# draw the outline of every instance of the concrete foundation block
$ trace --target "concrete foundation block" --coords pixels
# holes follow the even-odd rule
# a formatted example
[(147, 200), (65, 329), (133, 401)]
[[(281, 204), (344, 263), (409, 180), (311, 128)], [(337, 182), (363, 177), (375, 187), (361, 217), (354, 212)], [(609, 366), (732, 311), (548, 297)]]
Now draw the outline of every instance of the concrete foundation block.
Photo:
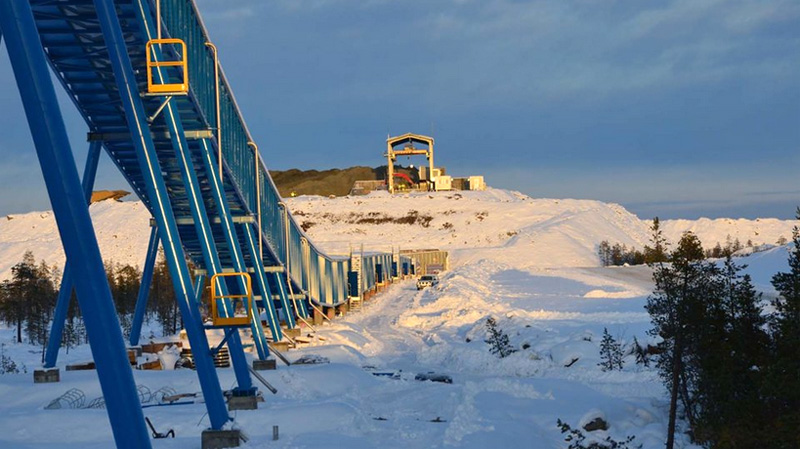
[(241, 439), (241, 434), (240, 430), (213, 430), (209, 429), (202, 432), (201, 440), (202, 438), (201, 449), (221, 449), (239, 447)]
[(315, 308), (313, 311), (313, 325), (318, 326), (323, 324), (323, 315), (319, 310)]
[(49, 369), (34, 370), (33, 376), (34, 380), (34, 383), (55, 383), (60, 382), (60, 372), (58, 368), (51, 368)]
[(257, 396), (253, 395), (254, 396), (233, 396), (228, 399), (228, 411), (241, 410), (255, 410), (258, 408), (257, 403)]
[(290, 342), (286, 341), (280, 341), (278, 342), (272, 342), (268, 343), (272, 348), (282, 353), (288, 351), (290, 348)]
[(296, 327), (292, 329), (285, 329), (284, 328), (283, 333), (293, 339), (300, 336), (301, 334), (301, 329), (298, 327)]
[(253, 360), (253, 368), (255, 371), (276, 370), (277, 366), (275, 359), (268, 359), (266, 360)]

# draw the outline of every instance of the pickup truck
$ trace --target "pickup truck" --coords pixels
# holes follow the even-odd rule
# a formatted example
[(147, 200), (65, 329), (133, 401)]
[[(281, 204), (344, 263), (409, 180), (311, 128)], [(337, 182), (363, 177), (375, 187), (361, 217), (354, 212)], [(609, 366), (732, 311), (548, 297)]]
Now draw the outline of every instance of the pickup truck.
[(436, 275), (422, 275), (418, 280), (416, 285), (418, 290), (420, 290), (427, 287), (431, 287), (436, 285), (440, 282)]

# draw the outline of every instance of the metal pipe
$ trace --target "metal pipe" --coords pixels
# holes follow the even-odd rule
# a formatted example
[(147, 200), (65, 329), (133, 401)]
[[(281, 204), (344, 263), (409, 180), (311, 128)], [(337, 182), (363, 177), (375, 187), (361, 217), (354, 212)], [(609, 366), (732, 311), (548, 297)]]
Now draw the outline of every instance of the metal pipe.
[(222, 141), (221, 119), (220, 110), (219, 73), (218, 51), (216, 46), (212, 42), (207, 42), (204, 44), (212, 50), (214, 59), (215, 95), (216, 118), (217, 138), (219, 172), (219, 177), (221, 184), (223, 181), (223, 164)]
[(260, 176), (259, 153), (258, 147), (256, 143), (252, 141), (248, 141), (248, 145), (252, 147), (255, 155), (255, 170), (257, 214), (258, 226), (257, 233), (259, 248), (259, 256), (263, 264), (263, 241), (261, 234), (263, 231), (262, 224), (261, 201)]
[(162, 34), (161, 33), (161, 17), (160, 0), (156, 0), (156, 11), (157, 33), (157, 39), (161, 39)]
[(292, 285), (292, 281), (290, 273), (290, 251), (289, 224), (288, 211), (285, 203), (279, 201), (278, 206), (282, 209), (283, 213), (285, 236), (285, 247), (286, 255), (285, 266), (287, 286), (294, 306), (295, 313), (298, 317), (303, 318), (299, 310)]
[(46, 185), (67, 258), (74, 271), (75, 286), (84, 317), (102, 392), (107, 404), (107, 411), (117, 448), (150, 448), (151, 445), (115, 308), (103, 266), (103, 262), (70, 146), (69, 140), (32, 10), (28, 0), (0, 0), (0, 27), (5, 33), (7, 49)]

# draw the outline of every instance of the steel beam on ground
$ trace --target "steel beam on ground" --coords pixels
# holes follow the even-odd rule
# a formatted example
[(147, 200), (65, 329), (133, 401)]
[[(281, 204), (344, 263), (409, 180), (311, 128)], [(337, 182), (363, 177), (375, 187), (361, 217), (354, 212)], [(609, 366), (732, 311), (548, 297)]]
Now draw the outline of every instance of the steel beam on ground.
[(90, 344), (115, 441), (117, 448), (151, 448), (150, 442), (123, 338), (85, 198), (70, 147), (69, 141), (32, 11), (28, 0), (9, 0), (0, 2), (0, 28), (5, 34), (8, 51), (46, 184), (66, 255), (74, 272), (75, 286), (85, 321)]

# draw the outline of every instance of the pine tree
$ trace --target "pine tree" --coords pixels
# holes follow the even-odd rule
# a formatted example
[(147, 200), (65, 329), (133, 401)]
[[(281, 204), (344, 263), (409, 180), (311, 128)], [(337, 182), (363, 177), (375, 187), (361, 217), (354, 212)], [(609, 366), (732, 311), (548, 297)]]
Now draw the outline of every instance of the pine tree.
[(603, 371), (622, 370), (624, 363), (623, 356), (624, 356), (621, 344), (616, 341), (608, 332), (607, 328), (604, 328), (603, 338), (601, 342), (601, 346), (600, 350), (601, 362), (597, 364), (602, 368)]
[(660, 374), (670, 392), (670, 402), (667, 449), (673, 449), (677, 413), (678, 399), (682, 400), (690, 424), (693, 420), (694, 405), (688, 391), (694, 375), (690, 372), (685, 372), (687, 355), (692, 353), (692, 332), (700, 326), (695, 325), (697, 314), (702, 312), (703, 308), (702, 304), (708, 291), (708, 283), (709, 275), (714, 269), (712, 265), (700, 262), (704, 255), (699, 239), (691, 233), (684, 233), (676, 248), (670, 255), (668, 264), (660, 263), (656, 266), (653, 274), (655, 289), (648, 299), (645, 307), (650, 315), (653, 328), (650, 333), (663, 339), (659, 344), (660, 352), (655, 360)]
[(663, 235), (660, 225), (660, 221), (658, 217), (655, 217), (651, 226), (651, 242), (652, 246), (645, 246), (644, 253), (644, 262), (648, 264), (653, 264), (666, 262), (668, 258), (667, 252), (668, 246), (667, 242)]
[(598, 254), (602, 266), (607, 266), (611, 265), (611, 247), (608, 241), (604, 240), (599, 244), (598, 249)]
[(516, 349), (511, 346), (508, 335), (503, 331), (497, 327), (497, 322), (493, 317), (489, 317), (486, 322), (486, 326), (489, 336), (486, 342), (491, 345), (490, 350), (491, 353), (501, 358), (504, 358), (516, 352)]
[[(771, 316), (770, 325), (773, 348), (773, 359), (766, 375), (767, 377), (764, 388), (773, 421), (773, 431), (771, 435), (776, 439), (771, 444), (777, 448), (799, 447), (800, 441), (796, 430), (800, 427), (800, 229), (796, 225), (793, 230), (792, 243), (789, 247), (789, 271), (776, 274), (772, 279), (772, 284), (780, 296), (772, 302), (776, 312)], [(800, 221), (800, 208), (798, 208), (797, 217)]]
[(632, 352), (636, 360), (636, 364), (642, 365), (648, 368), (650, 363), (648, 354), (646, 349), (640, 345), (637, 338), (634, 336), (632, 347)]

